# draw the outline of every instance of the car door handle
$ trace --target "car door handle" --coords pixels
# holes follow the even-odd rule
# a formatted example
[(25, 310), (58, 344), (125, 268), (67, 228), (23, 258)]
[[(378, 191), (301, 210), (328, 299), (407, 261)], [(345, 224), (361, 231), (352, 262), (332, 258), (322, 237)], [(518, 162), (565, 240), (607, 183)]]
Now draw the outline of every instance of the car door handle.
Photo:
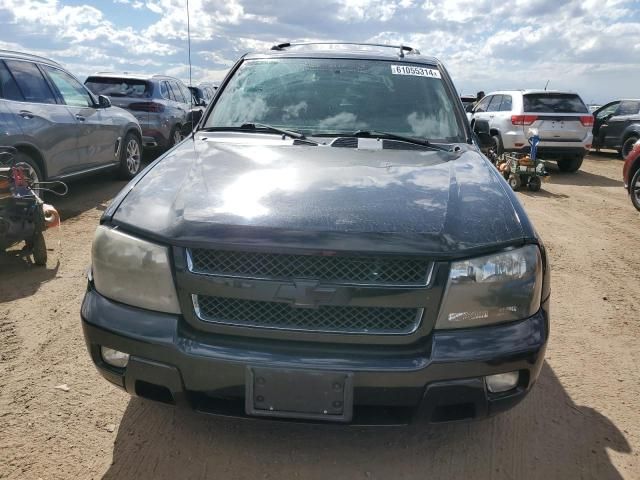
[(489, 115), (489, 118), (493, 118), (496, 116), (494, 115)]
[(85, 117), (79, 114), (76, 114), (75, 117), (78, 121), (84, 122), (86, 119)]
[(18, 113), (25, 119), (30, 119), (34, 118), (34, 114), (32, 112), (24, 110), (22, 110)]

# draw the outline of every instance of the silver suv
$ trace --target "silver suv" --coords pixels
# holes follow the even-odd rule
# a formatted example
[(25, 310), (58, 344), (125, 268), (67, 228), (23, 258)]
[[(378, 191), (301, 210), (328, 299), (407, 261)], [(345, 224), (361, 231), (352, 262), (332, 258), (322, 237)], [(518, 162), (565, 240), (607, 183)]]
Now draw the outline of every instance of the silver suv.
[(142, 129), (144, 148), (155, 148), (168, 149), (181, 141), (181, 128), (190, 117), (190, 111), (197, 102), (192, 98), (192, 94), (185, 84), (178, 79), (164, 75), (121, 74), (109, 72), (102, 72), (89, 76), (84, 83), (93, 93), (108, 96), (114, 105), (127, 109), (137, 118)]
[(134, 116), (123, 110), (112, 106), (107, 97), (96, 97), (58, 63), (42, 57), (0, 49), (0, 145), (17, 147), (16, 161), (25, 168), (33, 181), (52, 179), (65, 179), (86, 173), (118, 168), (122, 177), (131, 178), (139, 172), (141, 164), (141, 130)]
[(556, 160), (561, 171), (574, 172), (578, 170), (592, 143), (592, 129), (594, 118), (578, 94), (570, 92), (534, 90), (491, 91), (473, 109), (471, 117), (472, 126), (475, 120), (487, 120), (490, 125), (490, 132), (493, 137), (495, 149), (499, 154), (505, 151), (526, 151), (529, 147), (527, 138), (529, 129), (533, 128), (537, 130), (541, 140), (538, 147), (538, 153), (542, 159)]

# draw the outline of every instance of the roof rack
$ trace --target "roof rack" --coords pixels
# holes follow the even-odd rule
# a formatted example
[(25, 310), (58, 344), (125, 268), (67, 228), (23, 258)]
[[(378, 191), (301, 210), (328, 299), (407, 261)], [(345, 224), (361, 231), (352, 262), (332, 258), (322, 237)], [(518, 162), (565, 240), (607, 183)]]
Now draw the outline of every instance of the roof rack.
[(420, 51), (410, 46), (402, 45), (394, 45), (371, 43), (345, 42), (318, 42), (296, 43), (286, 42), (278, 44), (272, 46), (270, 50), (281, 51), (287, 48), (297, 46), (320, 45), (343, 45), (366, 46), (381, 47), (386, 48), (399, 49), (399, 57), (404, 58), (404, 52), (420, 55)]
[(46, 57), (34, 54), (23, 52), (16, 51), (12, 50), (0, 49), (0, 55), (4, 54), (8, 54), (28, 58), (34, 60), (43, 61), (61, 67), (63, 66), (59, 63)]

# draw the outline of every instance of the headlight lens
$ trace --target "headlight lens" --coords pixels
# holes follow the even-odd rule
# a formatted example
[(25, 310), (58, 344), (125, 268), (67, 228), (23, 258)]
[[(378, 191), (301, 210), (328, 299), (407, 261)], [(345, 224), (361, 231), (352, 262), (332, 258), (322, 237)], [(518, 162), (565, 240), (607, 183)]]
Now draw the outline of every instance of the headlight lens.
[(94, 285), (98, 292), (113, 300), (141, 308), (170, 313), (181, 313), (171, 271), (168, 248), (132, 236), (115, 229), (99, 226), (95, 234), (92, 249), (92, 266)]
[(536, 245), (529, 245), (522, 248), (505, 251), (497, 254), (452, 263), (444, 298), (436, 324), (437, 329), (466, 328), (521, 319), (528, 317), (536, 313), (540, 307), (540, 302), (542, 283), (542, 264), (540, 252)]

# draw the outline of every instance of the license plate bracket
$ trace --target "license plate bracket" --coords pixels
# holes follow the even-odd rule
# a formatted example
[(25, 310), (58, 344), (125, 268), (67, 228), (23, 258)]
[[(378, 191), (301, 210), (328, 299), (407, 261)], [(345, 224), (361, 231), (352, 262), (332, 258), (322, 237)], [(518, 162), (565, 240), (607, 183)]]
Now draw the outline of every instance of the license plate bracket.
[(339, 422), (350, 422), (353, 415), (353, 374), (348, 372), (338, 372), (290, 369), (276, 369), (257, 367), (247, 367), (246, 376), (245, 408), (247, 415)]

